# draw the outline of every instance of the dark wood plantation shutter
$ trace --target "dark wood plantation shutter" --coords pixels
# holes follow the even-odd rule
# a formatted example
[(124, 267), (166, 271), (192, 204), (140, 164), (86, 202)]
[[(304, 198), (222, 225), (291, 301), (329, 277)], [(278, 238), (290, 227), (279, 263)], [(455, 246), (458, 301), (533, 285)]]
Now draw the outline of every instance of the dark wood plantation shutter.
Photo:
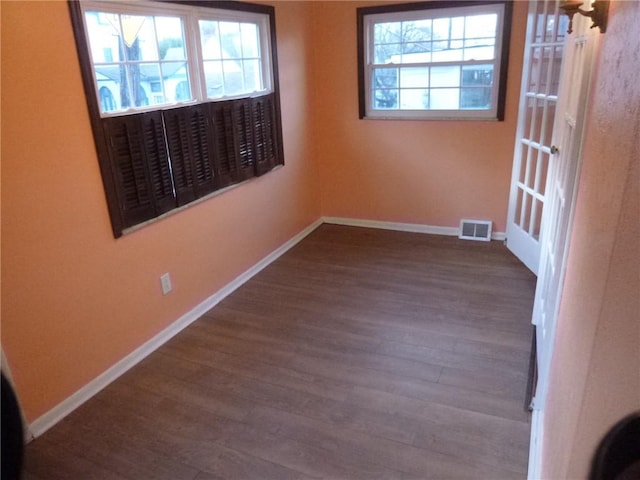
[(218, 177), (219, 186), (223, 187), (240, 182), (240, 173), (239, 156), (236, 148), (233, 124), (233, 101), (226, 101), (224, 102), (215, 102), (210, 104), (210, 117), (212, 126), (213, 142), (214, 146), (213, 150), (215, 171)]
[(164, 135), (164, 129), (163, 120), (159, 112), (152, 112), (148, 114), (141, 115), (141, 119), (143, 128), (145, 151), (147, 158), (152, 160), (148, 164), (156, 208), (158, 214), (164, 213), (176, 207), (173, 181), (170, 168), (167, 147)]
[(102, 119), (122, 227), (127, 228), (156, 217), (178, 206), (187, 204), (218, 189), (266, 173), (282, 162), (281, 138), (274, 94), (259, 97), (240, 99)]
[(252, 120), (254, 135), (256, 158), (256, 175), (261, 175), (273, 169), (278, 163), (278, 145), (274, 101), (273, 94), (253, 99), (252, 112)]
[(184, 205), (215, 190), (216, 186), (210, 151), (211, 139), (207, 116), (205, 112), (206, 105), (195, 106), (178, 108), (164, 111), (163, 114), (176, 194), (178, 205)]
[(166, 146), (162, 129), (162, 120), (160, 112), (152, 112), (144, 114), (104, 119), (104, 128), (117, 197), (123, 226), (129, 227), (155, 217), (175, 207), (171, 178)]
[(240, 180), (244, 180), (252, 177), (256, 175), (255, 168), (255, 150), (253, 133), (251, 99), (245, 99), (235, 102), (233, 113), (233, 128), (235, 135), (237, 151), (239, 158)]

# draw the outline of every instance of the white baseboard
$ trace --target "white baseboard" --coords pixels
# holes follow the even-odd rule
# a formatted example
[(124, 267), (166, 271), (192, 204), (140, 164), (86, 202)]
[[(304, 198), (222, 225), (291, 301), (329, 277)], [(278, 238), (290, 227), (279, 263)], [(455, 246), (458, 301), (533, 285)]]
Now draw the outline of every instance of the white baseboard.
[(542, 457), (543, 435), (543, 421), (544, 415), (542, 410), (533, 409), (531, 420), (531, 429), (529, 451), (528, 469), (527, 480), (538, 480), (542, 478)]
[(94, 379), (29, 425), (29, 429), (33, 439), (41, 435), (73, 411), (130, 369), (208, 311), (255, 275), (298, 243), (323, 223), (322, 219), (318, 219), (284, 244), (237, 277), (156, 335)]
[[(398, 231), (450, 236), (458, 236), (459, 232), (459, 227), (448, 227), (418, 224), (391, 222), (371, 220), (336, 217), (323, 217), (322, 220), (325, 223), (339, 225), (373, 228)], [(507, 237), (504, 232), (495, 232), (491, 236), (492, 240), (503, 240)]]

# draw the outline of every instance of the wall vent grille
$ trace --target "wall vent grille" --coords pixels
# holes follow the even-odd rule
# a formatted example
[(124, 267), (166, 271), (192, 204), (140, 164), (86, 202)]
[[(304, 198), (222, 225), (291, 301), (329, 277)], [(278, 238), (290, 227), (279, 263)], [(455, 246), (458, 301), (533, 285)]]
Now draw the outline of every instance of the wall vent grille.
[(481, 241), (491, 241), (492, 221), (462, 219), (460, 225), (459, 239), (463, 239)]

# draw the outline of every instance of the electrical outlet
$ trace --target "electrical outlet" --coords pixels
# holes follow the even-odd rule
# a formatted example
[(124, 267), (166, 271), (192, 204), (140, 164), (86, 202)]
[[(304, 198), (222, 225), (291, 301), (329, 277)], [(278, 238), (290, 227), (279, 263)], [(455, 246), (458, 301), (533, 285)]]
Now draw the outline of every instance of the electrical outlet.
[(165, 295), (172, 291), (172, 287), (171, 278), (169, 273), (164, 273), (160, 278), (162, 289), (163, 295)]

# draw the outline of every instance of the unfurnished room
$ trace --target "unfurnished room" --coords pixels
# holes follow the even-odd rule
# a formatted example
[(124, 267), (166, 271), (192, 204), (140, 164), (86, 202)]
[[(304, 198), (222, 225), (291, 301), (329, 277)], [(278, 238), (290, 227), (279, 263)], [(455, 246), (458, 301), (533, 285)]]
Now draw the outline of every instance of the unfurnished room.
[(607, 479), (640, 477), (640, 16), (640, 2), (632, 0), (286, 1), (58, 0), (1, 2), (1, 206), (2, 479), (70, 479)]

